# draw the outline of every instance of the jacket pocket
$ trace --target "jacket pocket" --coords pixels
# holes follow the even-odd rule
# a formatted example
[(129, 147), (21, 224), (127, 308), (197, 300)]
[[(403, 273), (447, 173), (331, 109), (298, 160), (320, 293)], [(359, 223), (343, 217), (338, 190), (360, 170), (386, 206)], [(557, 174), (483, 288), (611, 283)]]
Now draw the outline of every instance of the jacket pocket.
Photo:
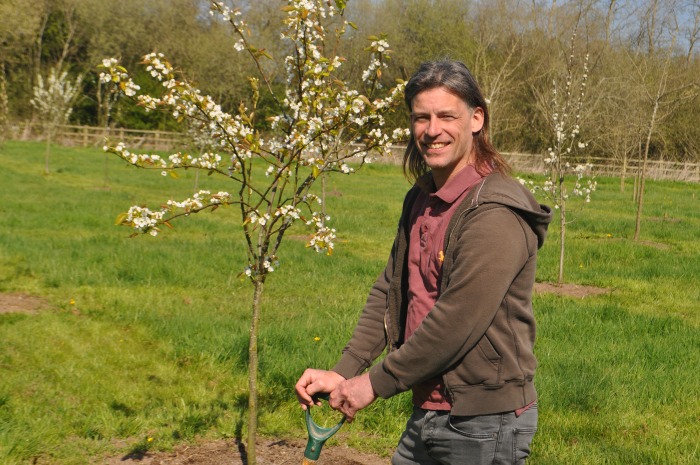
[(464, 358), (455, 371), (459, 381), (450, 384), (487, 385), (498, 386), (501, 382), (501, 376), (502, 358), (485, 334), (474, 348), (466, 354)]

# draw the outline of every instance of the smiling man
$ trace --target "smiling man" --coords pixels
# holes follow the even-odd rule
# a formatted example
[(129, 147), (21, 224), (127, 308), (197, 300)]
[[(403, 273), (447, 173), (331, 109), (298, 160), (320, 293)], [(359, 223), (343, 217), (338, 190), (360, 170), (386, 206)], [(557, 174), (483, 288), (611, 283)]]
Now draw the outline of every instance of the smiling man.
[[(406, 195), (397, 235), (386, 267), (375, 282), (358, 323), (337, 364), (330, 370), (307, 369), (294, 387), (303, 409), (311, 407), (315, 393), (330, 393), (330, 405), (352, 420), (358, 412), (376, 400), (411, 390), (414, 409), (392, 459), (392, 465), (442, 465), (524, 464), (537, 427), (537, 396), (533, 380), (537, 363), (534, 355), (535, 327), (532, 299), (538, 249), (542, 246), (551, 217), (551, 209), (537, 203), (528, 190), (509, 176), (509, 166), (488, 140), (489, 116), (486, 102), (471, 72), (460, 61), (425, 62), (406, 84), (405, 99), (411, 115), (411, 136), (404, 157), (404, 172), (416, 184)], [(385, 357), (373, 365), (386, 349)]]

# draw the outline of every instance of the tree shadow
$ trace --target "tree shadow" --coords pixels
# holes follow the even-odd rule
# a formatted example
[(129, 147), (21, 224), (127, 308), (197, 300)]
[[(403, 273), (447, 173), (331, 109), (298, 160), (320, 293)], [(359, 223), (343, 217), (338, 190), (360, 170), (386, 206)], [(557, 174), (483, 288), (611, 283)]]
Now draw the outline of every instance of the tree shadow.
[(243, 423), (242, 419), (239, 419), (236, 424), (235, 437), (235, 443), (238, 449), (239, 454), (243, 465), (248, 465), (248, 456), (244, 441), (243, 442), (242, 429)]

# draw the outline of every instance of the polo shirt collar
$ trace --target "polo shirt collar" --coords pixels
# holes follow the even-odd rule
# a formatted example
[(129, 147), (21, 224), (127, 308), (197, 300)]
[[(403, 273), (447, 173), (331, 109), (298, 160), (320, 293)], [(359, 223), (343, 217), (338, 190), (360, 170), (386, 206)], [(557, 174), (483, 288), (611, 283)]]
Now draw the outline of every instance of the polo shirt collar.
[(452, 178), (440, 189), (436, 192), (428, 194), (432, 198), (437, 197), (442, 201), (449, 204), (454, 202), (466, 191), (483, 178), (476, 170), (474, 166), (470, 164), (461, 170)]

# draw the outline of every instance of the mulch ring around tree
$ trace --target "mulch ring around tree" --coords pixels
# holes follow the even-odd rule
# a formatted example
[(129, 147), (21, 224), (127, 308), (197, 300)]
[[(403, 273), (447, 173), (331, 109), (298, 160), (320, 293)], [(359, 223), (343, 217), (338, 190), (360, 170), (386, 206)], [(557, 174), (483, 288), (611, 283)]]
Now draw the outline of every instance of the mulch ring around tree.
[(546, 293), (555, 294), (568, 297), (583, 298), (610, 293), (611, 289), (590, 286), (571, 284), (565, 284), (541, 283), (535, 283), (534, 290), (535, 293)]
[(21, 293), (0, 293), (0, 314), (14, 313), (35, 314), (43, 310), (50, 308), (50, 304), (45, 299), (27, 294)]
[[(203, 442), (199, 444), (183, 445), (170, 452), (150, 452), (113, 457), (102, 461), (103, 465), (236, 465), (247, 465), (244, 446), (234, 439)], [(256, 453), (258, 465), (298, 465), (302, 463), (306, 441), (298, 440), (268, 439), (257, 441)], [(363, 453), (348, 447), (326, 445), (322, 450), (320, 456), (314, 465), (389, 465), (391, 459)]]

